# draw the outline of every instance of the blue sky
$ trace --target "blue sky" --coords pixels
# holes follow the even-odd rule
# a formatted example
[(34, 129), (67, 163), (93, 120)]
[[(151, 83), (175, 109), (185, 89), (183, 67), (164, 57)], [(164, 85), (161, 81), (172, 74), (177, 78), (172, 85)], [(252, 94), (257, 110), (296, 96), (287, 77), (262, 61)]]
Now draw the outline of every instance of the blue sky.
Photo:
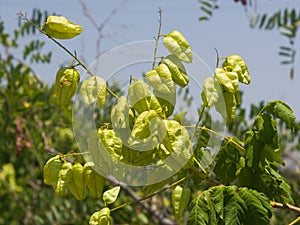
[[(124, 6), (120, 8), (118, 12), (106, 26), (103, 33), (109, 36), (101, 41), (102, 52), (129, 42), (153, 39), (157, 32), (158, 7), (162, 7), (163, 13), (163, 32), (167, 33), (174, 29), (181, 31), (190, 43), (192, 50), (196, 53), (213, 69), (216, 61), (215, 48), (217, 48), (222, 56), (228, 56), (232, 54), (239, 54), (244, 58), (249, 68), (252, 82), (249, 86), (242, 86), (244, 92), (244, 106), (248, 107), (252, 103), (257, 103), (261, 100), (268, 101), (278, 99), (285, 101), (293, 108), (298, 118), (300, 118), (300, 106), (299, 102), (300, 92), (300, 66), (296, 66), (294, 81), (289, 79), (289, 67), (280, 65), (281, 59), (278, 55), (278, 48), (280, 44), (284, 44), (288, 41), (276, 31), (269, 32), (254, 30), (249, 28), (247, 16), (242, 6), (233, 2), (232, 0), (220, 1), (220, 9), (214, 12), (213, 18), (208, 22), (199, 22), (198, 18), (201, 13), (198, 0), (128, 0)], [(70, 50), (76, 50), (79, 55), (83, 55), (89, 63), (95, 59), (96, 32), (89, 21), (84, 15), (79, 1), (69, 0), (62, 1), (58, 0), (47, 1), (35, 0), (0, 0), (0, 18), (6, 22), (7, 30), (13, 30), (17, 25), (17, 18), (16, 13), (20, 11), (30, 14), (33, 8), (38, 8), (62, 15), (83, 26), (83, 34), (70, 41), (62, 41)], [(71, 60), (67, 54), (45, 38), (46, 48), (53, 50), (53, 60), (51, 65), (36, 66), (36, 70), (41, 78), (46, 81), (52, 83), (55, 77), (55, 73), (60, 65)], [(121, 0), (100, 0), (96, 1), (84, 1), (97, 21), (101, 22), (108, 16), (110, 12), (121, 4)], [(299, 10), (300, 4), (298, 0), (273, 1), (261, 0), (257, 9), (262, 12), (274, 12), (281, 8), (286, 7), (290, 8), (295, 7)], [(300, 51), (298, 40), (297, 42), (298, 56)], [(299, 64), (300, 57), (297, 57), (296, 65)], [(44, 37), (39, 35), (40, 39)]]

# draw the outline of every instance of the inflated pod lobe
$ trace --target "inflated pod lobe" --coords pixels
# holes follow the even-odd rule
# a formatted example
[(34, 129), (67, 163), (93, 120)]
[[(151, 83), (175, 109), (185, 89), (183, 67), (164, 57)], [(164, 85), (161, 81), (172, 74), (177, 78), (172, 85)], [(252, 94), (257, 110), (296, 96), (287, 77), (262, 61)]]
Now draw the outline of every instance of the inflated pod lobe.
[(63, 67), (61, 68), (60, 68), (56, 74), (55, 88), (55, 92), (57, 96), (57, 101), (58, 105), (62, 106), (66, 106), (69, 102), (72, 97), (75, 93), (79, 83), (80, 77), (80, 72), (73, 68)]
[(110, 210), (110, 209), (106, 207), (100, 210), (101, 211), (96, 212), (91, 216), (89, 221), (89, 225), (111, 225)]
[(54, 38), (61, 39), (70, 39), (78, 35), (82, 32), (82, 27), (66, 19), (65, 17), (61, 16), (49, 16), (46, 22), (42, 25), (41, 29), (48, 35)]
[(104, 183), (105, 185), (105, 179), (93, 169), (94, 163), (92, 162), (87, 162), (84, 166), (84, 176), (85, 182), (92, 195), (96, 198), (101, 198), (103, 193)]
[(65, 161), (62, 166), (61, 170), (59, 172), (57, 184), (56, 188), (55, 193), (61, 196), (63, 196), (64, 195), (71, 177), (70, 174), (72, 166), (73, 165), (69, 162), (67, 162)]
[(49, 159), (46, 163), (43, 169), (44, 183), (50, 185), (54, 188), (54, 190), (56, 189), (59, 175), (59, 171), (60, 171), (63, 165), (64, 161), (60, 155), (56, 155), (56, 156)]
[(86, 190), (84, 176), (84, 171), (83, 166), (79, 163), (77, 162), (72, 166), (70, 176), (70, 182), (68, 183), (68, 187), (70, 191), (74, 196), (77, 200), (83, 200), (85, 197)]

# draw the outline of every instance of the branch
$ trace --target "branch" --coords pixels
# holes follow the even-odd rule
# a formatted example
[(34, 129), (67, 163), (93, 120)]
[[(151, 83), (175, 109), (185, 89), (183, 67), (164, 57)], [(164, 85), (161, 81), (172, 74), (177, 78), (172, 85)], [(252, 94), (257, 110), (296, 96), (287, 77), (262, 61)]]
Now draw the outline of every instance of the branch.
[[(135, 200), (134, 202), (137, 202), (141, 205), (141, 207), (147, 211), (151, 217), (151, 218), (156, 217), (159, 222), (159, 224), (164, 225), (176, 225), (177, 223), (173, 221), (168, 218), (165, 218), (164, 215), (157, 210), (153, 210), (146, 202), (143, 202), (144, 198), (140, 198), (140, 196), (136, 194), (133, 190), (124, 184), (123, 183), (119, 183), (115, 178), (111, 177), (107, 177), (106, 179), (111, 183), (115, 185), (119, 185), (125, 192)], [(131, 203), (125, 203), (122, 205), (121, 206), (123, 207), (132, 204), (133, 202), (129, 202)], [(115, 209), (111, 211), (113, 211), (117, 209), (116, 207)]]
[(157, 37), (154, 38), (155, 40), (154, 58), (152, 66), (152, 70), (154, 70), (155, 65), (157, 56), (156, 54), (157, 54), (158, 45), (159, 39), (161, 35), (162, 18), (162, 10), (160, 7), (158, 11), (159, 15), (159, 20), (158, 18), (159, 25)]
[(270, 202), (270, 203), (273, 208), (276, 208), (289, 210), (297, 213), (300, 214), (300, 208), (290, 204), (286, 203), (287, 204), (280, 203), (273, 201)]
[(106, 17), (102, 23), (98, 24), (96, 21), (96, 20), (83, 1), (84, 0), (79, 0), (80, 4), (81, 4), (83, 9), (83, 13), (91, 22), (94, 27), (97, 31), (98, 33), (98, 37), (96, 43), (96, 58), (98, 58), (101, 54), (100, 46), (101, 44), (102, 39), (106, 36), (103, 35), (103, 30), (105, 27), (111, 20), (116, 13), (125, 5), (128, 0), (123, 0), (121, 4), (110, 12), (110, 14)]

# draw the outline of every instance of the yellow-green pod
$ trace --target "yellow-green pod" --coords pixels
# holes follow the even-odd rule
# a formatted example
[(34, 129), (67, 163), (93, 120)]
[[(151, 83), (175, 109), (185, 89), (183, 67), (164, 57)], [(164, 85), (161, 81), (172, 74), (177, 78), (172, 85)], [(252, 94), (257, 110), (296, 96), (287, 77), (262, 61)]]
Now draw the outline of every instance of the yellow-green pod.
[(64, 161), (60, 155), (56, 155), (56, 156), (49, 159), (46, 163), (43, 169), (44, 183), (52, 186), (54, 189), (55, 190), (56, 188), (59, 175), (59, 171), (60, 171), (63, 165)]
[(184, 211), (187, 206), (189, 203), (191, 195), (191, 190), (188, 188), (184, 188), (178, 185), (179, 186), (176, 186), (172, 193), (172, 202), (175, 214), (176, 219), (180, 222), (182, 220)]
[(187, 63), (191, 63), (193, 58), (189, 43), (187, 41), (180, 31), (174, 30), (164, 37), (163, 43), (164, 45), (169, 51), (170, 52), (175, 55), (178, 56), (179, 59)]
[(168, 66), (169, 70), (171, 73), (173, 81), (181, 87), (183, 87), (187, 86), (189, 82), (189, 78), (186, 72), (186, 70), (184, 66), (181, 62), (179, 58), (175, 55), (169, 55), (161, 61)]
[(59, 172), (57, 184), (55, 191), (55, 193), (61, 196), (63, 196), (64, 195), (69, 182), (70, 182), (70, 173), (72, 166), (73, 165), (69, 162), (67, 162), (65, 161), (62, 166), (61, 170)]
[(110, 209), (106, 207), (102, 209), (101, 210), (94, 213), (92, 215), (89, 220), (89, 225), (111, 225)]
[(103, 193), (104, 183), (105, 185), (105, 179), (93, 169), (94, 163), (92, 162), (86, 162), (84, 166), (84, 174), (85, 182), (92, 195), (96, 198), (101, 198)]
[(82, 32), (82, 27), (66, 19), (65, 17), (61, 16), (49, 16), (46, 22), (42, 25), (41, 29), (48, 35), (54, 38), (61, 39), (70, 39), (78, 35)]
[(85, 188), (86, 190), (83, 170), (83, 166), (79, 163), (78, 162), (74, 164), (71, 169), (70, 182), (68, 183), (68, 187), (70, 191), (74, 196), (77, 200), (82, 200), (86, 197), (85, 196), (86, 193)]
[(62, 106), (66, 106), (69, 102), (72, 97), (75, 93), (79, 83), (80, 77), (80, 72), (73, 68), (63, 67), (61, 68), (60, 68), (56, 74), (55, 88), (55, 92), (57, 96), (57, 101), (58, 105)]

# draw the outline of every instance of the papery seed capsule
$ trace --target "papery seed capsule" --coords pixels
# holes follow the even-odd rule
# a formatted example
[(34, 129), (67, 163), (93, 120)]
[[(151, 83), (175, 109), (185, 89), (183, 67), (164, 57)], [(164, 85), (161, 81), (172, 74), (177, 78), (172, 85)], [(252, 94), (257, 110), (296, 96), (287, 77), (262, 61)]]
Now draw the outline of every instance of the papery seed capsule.
[(69, 102), (72, 97), (75, 93), (79, 83), (80, 77), (80, 72), (73, 68), (63, 67), (58, 70), (58, 71), (56, 75), (55, 88), (55, 92), (57, 96), (57, 101), (58, 105), (62, 106), (66, 106)]
[(60, 155), (56, 155), (48, 160), (45, 165), (43, 169), (44, 183), (50, 185), (52, 185), (53, 188), (56, 189), (59, 173), (59, 172), (61, 169), (64, 162), (64, 161)]
[(82, 27), (66, 19), (65, 17), (61, 16), (49, 16), (47, 19), (46, 23), (43, 24), (41, 28), (46, 34), (54, 38), (61, 39), (70, 39), (78, 35), (82, 32)]

